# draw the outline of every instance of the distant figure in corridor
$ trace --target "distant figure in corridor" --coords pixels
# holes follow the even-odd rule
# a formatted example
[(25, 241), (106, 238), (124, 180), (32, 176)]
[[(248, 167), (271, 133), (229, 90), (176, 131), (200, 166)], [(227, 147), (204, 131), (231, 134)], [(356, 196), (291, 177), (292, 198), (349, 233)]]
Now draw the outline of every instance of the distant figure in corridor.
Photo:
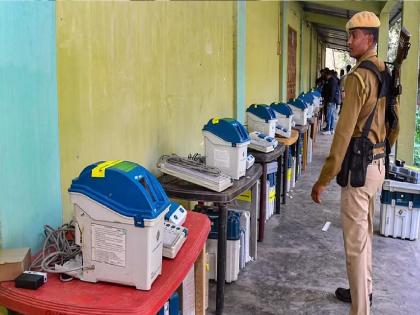
[(339, 100), (339, 87), (338, 80), (336, 77), (334, 69), (327, 72), (327, 82), (323, 89), (324, 106), (326, 107), (326, 126), (323, 130), (324, 135), (328, 134), (333, 134), (334, 122), (334, 114), (338, 104)]
[(351, 65), (347, 65), (346, 68), (346, 74), (344, 74), (344, 70), (342, 69), (341, 71), (343, 71), (343, 75), (342, 76), (340, 71), (340, 82), (341, 97), (343, 101), (345, 97), (345, 92), (344, 87), (347, 75), (348, 75), (351, 69)]
[[(369, 315), (372, 301), (372, 254), (373, 222), (375, 195), (382, 185), (385, 176), (384, 155), (385, 139), (387, 138), (392, 146), (395, 142), (398, 133), (398, 129), (387, 135), (385, 120), (386, 97), (379, 97), (379, 85), (377, 77), (372, 71), (362, 67), (358, 68), (362, 61), (369, 60), (382, 72), (385, 67), (384, 62), (377, 58), (376, 47), (380, 22), (376, 15), (371, 12), (364, 11), (356, 14), (348, 21), (346, 27), (348, 34), (348, 46), (350, 55), (357, 59), (357, 65), (347, 74), (344, 87), (345, 95), (341, 113), (335, 132), (330, 152), (321, 171), (319, 178), (312, 188), (311, 196), (315, 203), (321, 203), (321, 196), (332, 179), (337, 175), (337, 182), (342, 186), (341, 193), (341, 216), (348, 281), (351, 289), (338, 288), (335, 293), (337, 298), (342, 301), (351, 303), (350, 315)], [(350, 164), (349, 155), (353, 159)]]

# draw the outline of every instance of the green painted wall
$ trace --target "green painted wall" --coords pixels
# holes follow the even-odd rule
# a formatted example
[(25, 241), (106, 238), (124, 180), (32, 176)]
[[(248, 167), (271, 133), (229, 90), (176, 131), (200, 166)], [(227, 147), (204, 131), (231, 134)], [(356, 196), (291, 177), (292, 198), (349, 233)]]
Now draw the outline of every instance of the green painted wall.
[(320, 69), (324, 68), (323, 59), (323, 53), (321, 41), (317, 37), (317, 66), (319, 66), (319, 70)]
[(311, 42), (311, 25), (303, 20), (302, 21), (302, 46), (301, 50), (302, 56), (301, 69), (300, 73), (301, 79), (301, 88), (299, 92), (307, 92), (311, 87), (310, 81), (311, 75), (311, 45), (310, 40)]
[(405, 160), (409, 164), (413, 164), (413, 156), (416, 127), (416, 112), (419, 65), (419, 36), (420, 14), (420, 2), (408, 1), (404, 1), (403, 7), (402, 25), (410, 31), (411, 35), (411, 46), (407, 58), (402, 65), (401, 74), (401, 83), (403, 87), (403, 91), (400, 97), (400, 123), (400, 132), (397, 144), (397, 158)]
[(160, 155), (171, 153), (185, 155), (191, 152), (203, 152), (202, 126), (213, 116), (234, 116), (234, 74), (235, 68), (234, 35), (236, 7), (234, 2), (57, 2), (57, 46), (59, 114), (61, 153), (64, 218), (69, 219), (73, 212), (68, 201), (67, 189), (71, 181), (88, 164), (99, 160), (124, 159), (135, 161), (153, 171)]
[(310, 87), (314, 87), (315, 85), (315, 81), (319, 74), (318, 68), (317, 49), (317, 34), (314, 27), (312, 25), (311, 28), (311, 42), (310, 61), (311, 69), (310, 74), (311, 78), (310, 83)]
[(247, 106), (254, 103), (260, 103), (271, 104), (272, 102), (279, 101), (280, 94), (279, 87), (279, 67), (280, 57), (278, 53), (279, 31), (279, 22), (280, 2), (247, 2), (246, 9), (246, 23), (247, 27), (246, 38), (246, 102)]
[(15, 247), (31, 247), (36, 252), (40, 247), (44, 223), (55, 227), (61, 223), (60, 170), (58, 140), (58, 124), (56, 82), (55, 2), (1, 2), (0, 7), (0, 80), (0, 147), (0, 247), (8, 248)]

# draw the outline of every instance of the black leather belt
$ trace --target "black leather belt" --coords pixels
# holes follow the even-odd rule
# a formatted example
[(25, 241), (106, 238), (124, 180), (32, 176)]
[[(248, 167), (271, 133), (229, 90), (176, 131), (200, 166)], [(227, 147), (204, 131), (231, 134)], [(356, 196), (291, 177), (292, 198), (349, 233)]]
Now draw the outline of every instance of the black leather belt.
[[(381, 152), (383, 153), (379, 153), (374, 155), (373, 156), (372, 160), (377, 160), (383, 158), (385, 158), (386, 155), (385, 152)], [(384, 147), (385, 149), (385, 142), (380, 142), (375, 144), (374, 144), (373, 148), (375, 149)]]
[(385, 142), (381, 142), (374, 144), (373, 148), (378, 148), (385, 147)]
[(378, 153), (380, 154), (373, 155), (373, 160), (377, 160), (383, 158), (385, 158), (386, 154), (384, 153)]

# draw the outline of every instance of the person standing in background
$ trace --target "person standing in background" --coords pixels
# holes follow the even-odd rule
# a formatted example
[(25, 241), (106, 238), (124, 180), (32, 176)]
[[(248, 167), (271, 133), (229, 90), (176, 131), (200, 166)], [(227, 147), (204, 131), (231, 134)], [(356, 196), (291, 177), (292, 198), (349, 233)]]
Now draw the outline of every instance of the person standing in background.
[(329, 70), (327, 76), (327, 83), (324, 87), (324, 106), (326, 106), (326, 126), (323, 130), (322, 135), (329, 135), (334, 133), (334, 117), (337, 104), (338, 100), (338, 89), (339, 89), (337, 80), (334, 74), (335, 70)]
[[(343, 101), (345, 97), (345, 89), (344, 91), (345, 82), (346, 78), (349, 73), (351, 69), (351, 65), (347, 65), (346, 68), (346, 74), (344, 74), (344, 70), (342, 69), (340, 72), (340, 85), (341, 97)], [(341, 75), (341, 71), (343, 71), (343, 75)]]

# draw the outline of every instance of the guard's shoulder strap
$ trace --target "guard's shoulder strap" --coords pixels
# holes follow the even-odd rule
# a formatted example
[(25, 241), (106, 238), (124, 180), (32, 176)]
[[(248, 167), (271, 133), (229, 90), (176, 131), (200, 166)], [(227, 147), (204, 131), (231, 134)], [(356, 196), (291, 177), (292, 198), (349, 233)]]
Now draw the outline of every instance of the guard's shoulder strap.
[(359, 73), (355, 71), (353, 71), (352, 74), (354, 74), (358, 79), (362, 87), (363, 92), (364, 91), (366, 87), (364, 81)]
[(362, 68), (367, 69), (373, 72), (377, 78), (379, 83), (378, 90), (378, 98), (380, 98), (384, 96), (388, 96), (390, 90), (391, 80), (389, 73), (387, 69), (386, 64), (384, 71), (380, 71), (376, 65), (371, 61), (367, 60), (364, 61), (363, 61), (359, 64), (358, 68)]
[(358, 68), (362, 68), (370, 70), (375, 74), (380, 84), (382, 84), (382, 77), (381, 73), (377, 67), (372, 61), (368, 60), (364, 60), (359, 64)]
[(366, 86), (364, 81), (361, 75), (356, 71), (357, 69), (358, 68), (353, 68), (347, 75), (347, 76), (351, 74), (355, 75), (355, 76), (358, 80), (362, 88), (363, 102), (364, 103), (366, 99)]
[(368, 60), (363, 60), (358, 66), (353, 69), (350, 73), (354, 74), (357, 77), (361, 84), (363, 89), (366, 87), (365, 83), (362, 77), (356, 70), (360, 68), (365, 69), (367, 69), (373, 72), (377, 78), (380, 84), (382, 84), (382, 80), (383, 81), (381, 72), (378, 68), (372, 61)]
[[(379, 85), (378, 94), (378, 98), (381, 93), (382, 81), (382, 77), (381, 73), (377, 67), (373, 62), (368, 60), (364, 60), (359, 64), (357, 68), (361, 68), (370, 70), (375, 74), (378, 79)], [(363, 128), (362, 136), (366, 138), (368, 137), (368, 134), (375, 114), (378, 101), (377, 99), (377, 101), (374, 108), (370, 114)], [(357, 74), (357, 76), (361, 82), (363, 82), (362, 86), (365, 88), (365, 85), (362, 79), (360, 73), (359, 75), (356, 71), (353, 73)]]

